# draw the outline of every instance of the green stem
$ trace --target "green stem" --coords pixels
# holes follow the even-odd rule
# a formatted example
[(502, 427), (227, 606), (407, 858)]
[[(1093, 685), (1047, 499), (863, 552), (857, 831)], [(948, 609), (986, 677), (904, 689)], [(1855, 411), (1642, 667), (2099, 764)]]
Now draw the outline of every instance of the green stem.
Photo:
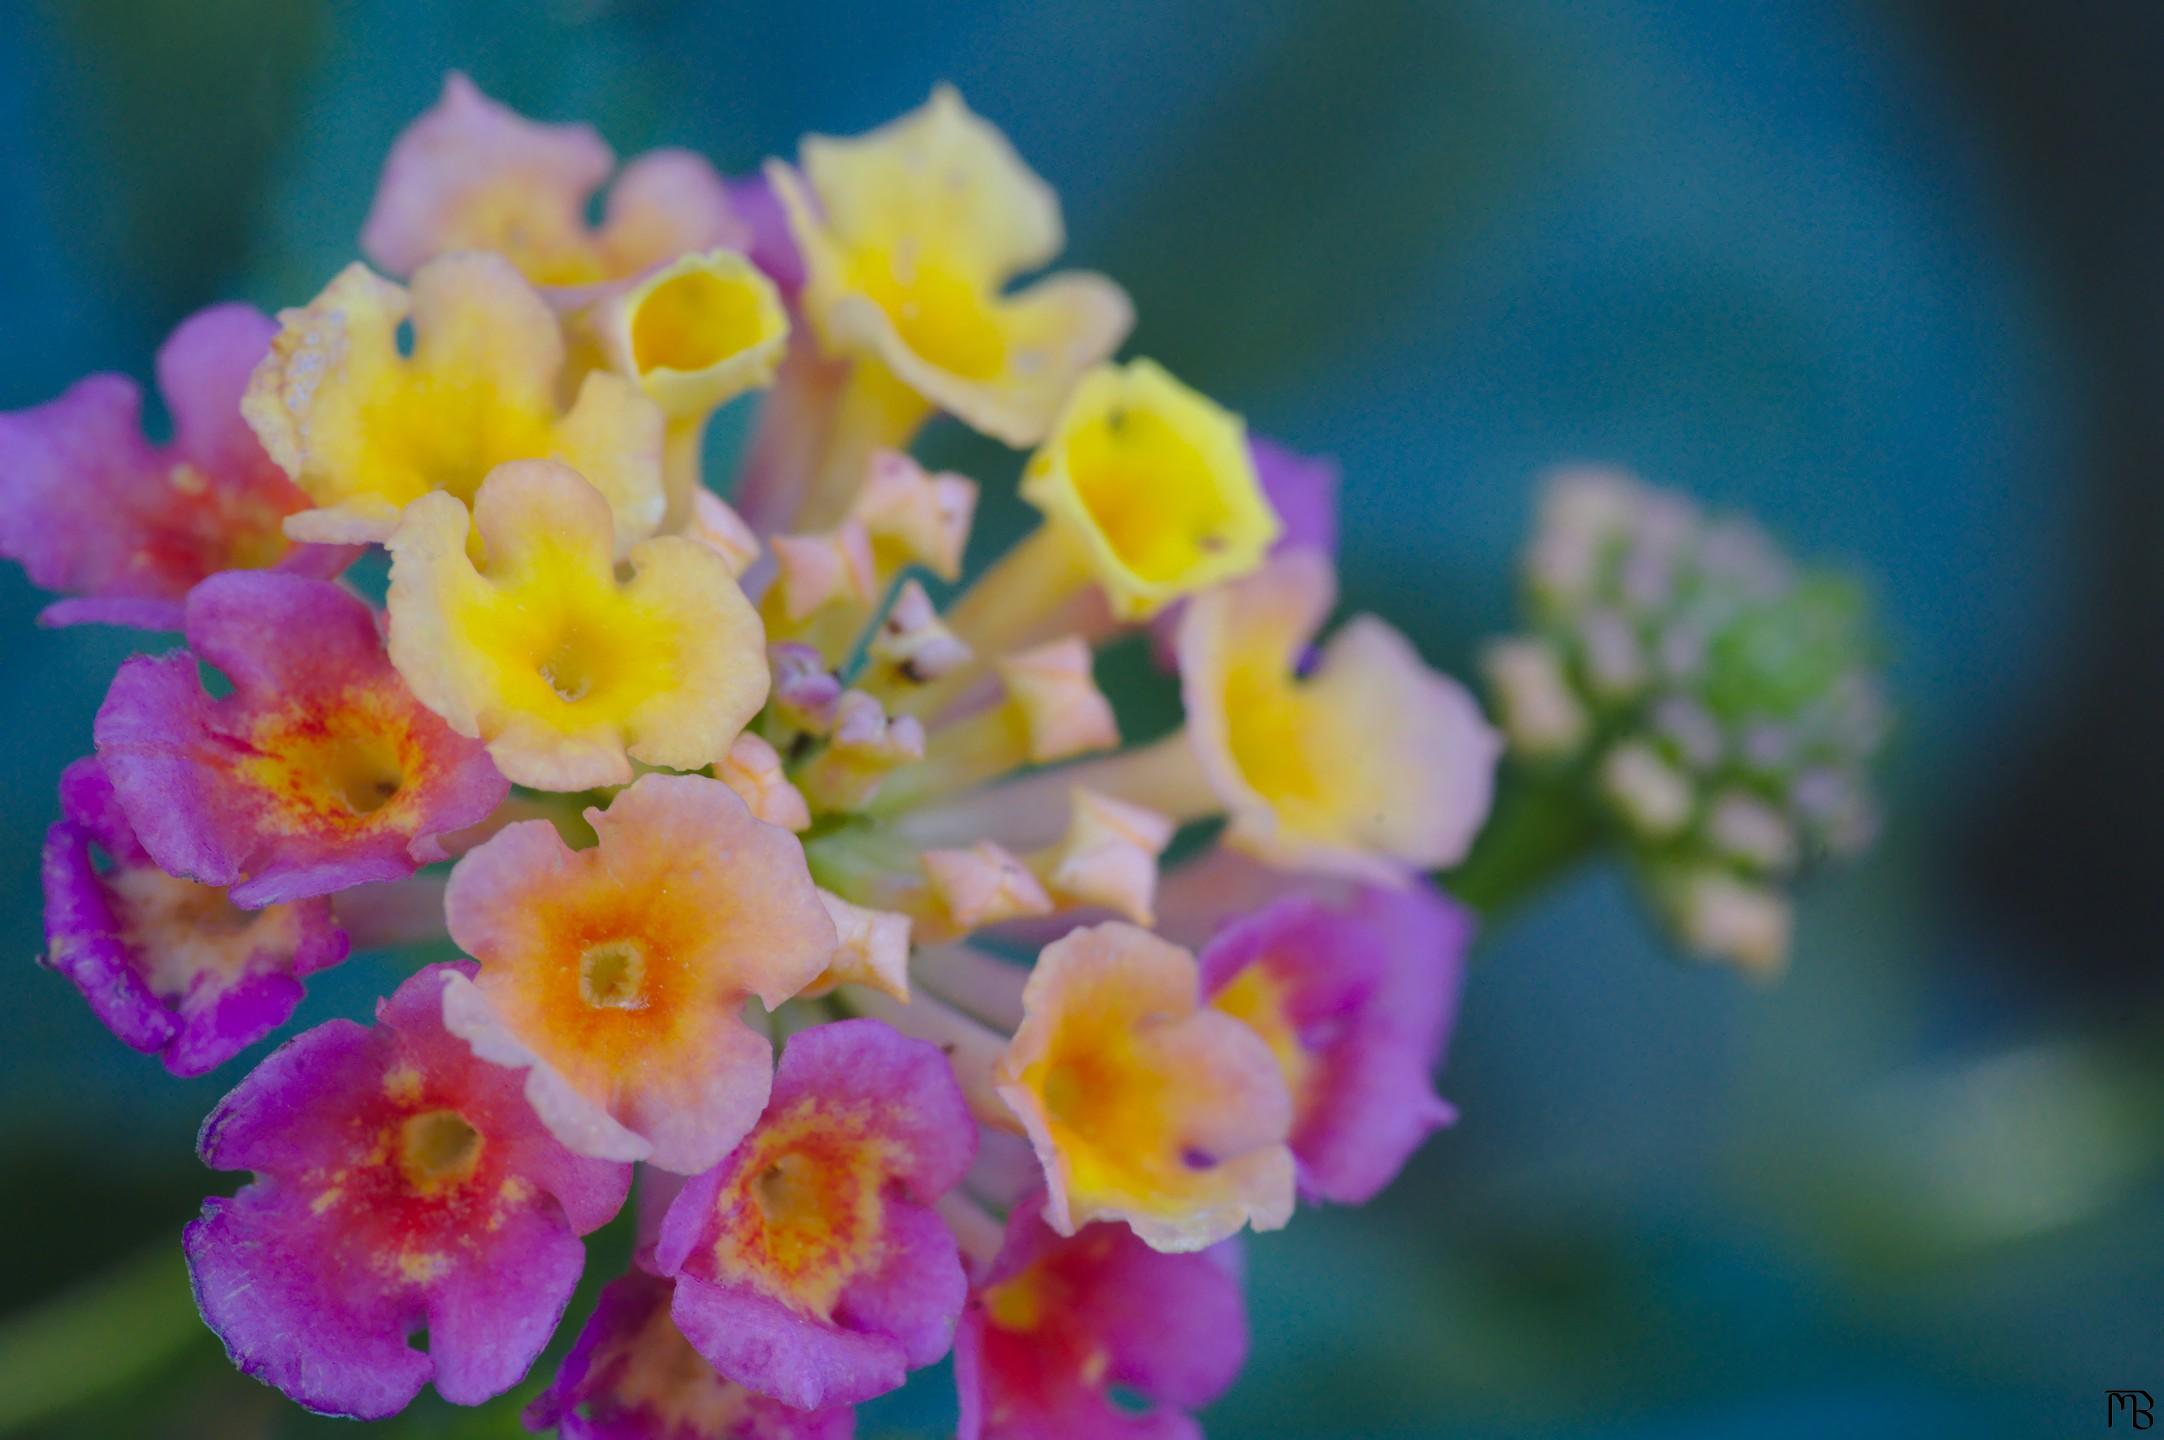
[(1532, 775), (1515, 767), (1505, 772), (1494, 810), (1467, 860), (1441, 878), (1448, 891), (1491, 921), (1571, 870), (1594, 851), (1603, 835), (1598, 817), (1587, 803), (1585, 776), (1574, 770)]

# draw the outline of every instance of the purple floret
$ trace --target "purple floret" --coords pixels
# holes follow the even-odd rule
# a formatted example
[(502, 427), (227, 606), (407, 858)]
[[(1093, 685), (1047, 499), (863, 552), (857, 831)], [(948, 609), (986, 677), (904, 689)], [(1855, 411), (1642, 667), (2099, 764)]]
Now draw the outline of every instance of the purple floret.
[(328, 900), (306, 900), (250, 911), (234, 906), (223, 890), (170, 876), (158, 868), (136, 838), (98, 761), (86, 757), (66, 769), (60, 783), (62, 818), (48, 831), (43, 862), (48, 965), (74, 982), (100, 1020), (132, 1049), (161, 1055), (171, 1073), (188, 1077), (208, 1071), (285, 1023), (303, 994), (302, 977), (341, 962), (348, 953), (347, 935), (335, 924)]

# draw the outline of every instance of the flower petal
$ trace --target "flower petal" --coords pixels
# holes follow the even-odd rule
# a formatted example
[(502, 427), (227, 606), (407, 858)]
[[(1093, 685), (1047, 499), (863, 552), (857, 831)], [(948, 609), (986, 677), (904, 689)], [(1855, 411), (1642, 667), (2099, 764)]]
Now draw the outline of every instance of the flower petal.
[(475, 497), (474, 524), (486, 556), (478, 569), (468, 551), (465, 513), (448, 497), (423, 497), (391, 538), (390, 655), (420, 698), (461, 734), (482, 738), (511, 779), (541, 789), (574, 790), (629, 781), (631, 759), (686, 770), (717, 763), (766, 698), (768, 679), (760, 621), (719, 555), (694, 540), (665, 536), (640, 544), (628, 556), (633, 578), (621, 583), (613, 568), (610, 511), (597, 491), (569, 468), (548, 462), (520, 462), (498, 468)]
[[(502, 799), (507, 785), (479, 748), (460, 738), (416, 702), (385, 658), (372, 613), (360, 599), (327, 582), (268, 572), (228, 572), (204, 582), (189, 595), (186, 629), (194, 654), (134, 658), (121, 666), (93, 730), (101, 762), (143, 846), (162, 870), (206, 885), (231, 887), (234, 903), (251, 908), (319, 895), (369, 881), (399, 878), (440, 855), (439, 837), (483, 819)], [(213, 700), (195, 678), (198, 657), (226, 673), (233, 693)]]

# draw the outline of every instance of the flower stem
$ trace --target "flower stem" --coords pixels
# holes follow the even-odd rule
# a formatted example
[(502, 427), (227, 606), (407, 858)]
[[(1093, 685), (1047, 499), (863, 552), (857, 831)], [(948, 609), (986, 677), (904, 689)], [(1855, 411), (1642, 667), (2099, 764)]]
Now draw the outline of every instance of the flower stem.
[(1007, 1035), (927, 993), (917, 992), (907, 1004), (863, 986), (845, 986), (833, 995), (838, 1007), (850, 1014), (881, 1020), (904, 1034), (934, 1044), (946, 1052), (968, 1105), (981, 1123), (1003, 1129), (1019, 1128), (997, 1091), (994, 1070), (1007, 1045)]
[(1594, 851), (1603, 835), (1598, 818), (1586, 801), (1586, 777), (1576, 769), (1533, 775), (1517, 767), (1505, 772), (1494, 810), (1468, 858), (1441, 878), (1448, 891), (1490, 921), (1566, 874)]
[(1084, 554), (1072, 540), (1052, 527), (1040, 524), (977, 578), (947, 606), (942, 619), (955, 636), (971, 649), (969, 660), (898, 700), (898, 708), (927, 719), (937, 716), (983, 681), (998, 658), (1045, 637), (1046, 626), (1089, 586), (1090, 574)]
[(980, 1020), (1010, 1032), (1017, 1028), (1023, 1019), (1023, 991), (1030, 971), (967, 945), (921, 946), (912, 958), (911, 970), (913, 981), (932, 994)]
[(1003, 1242), (1004, 1224), (963, 1190), (947, 1192), (937, 1203), (937, 1208), (955, 1235), (962, 1252), (977, 1274), (989, 1270), (999, 1253)]
[(901, 818), (896, 825), (914, 842), (926, 845), (965, 844), (989, 838), (1015, 849), (1033, 849), (1056, 842), (1068, 823), (1071, 792), (1078, 787), (1151, 810), (1182, 824), (1219, 814), (1223, 807), (1200, 766), (1183, 728), (1155, 741), (1078, 762), (1034, 770), (1025, 775), (965, 793), (943, 803), (925, 805)]

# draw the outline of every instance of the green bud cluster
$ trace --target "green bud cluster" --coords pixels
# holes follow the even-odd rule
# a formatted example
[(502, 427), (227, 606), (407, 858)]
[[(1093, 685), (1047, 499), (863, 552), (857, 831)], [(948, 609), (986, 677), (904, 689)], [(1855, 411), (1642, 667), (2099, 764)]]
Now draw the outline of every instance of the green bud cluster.
[(1615, 824), (1667, 920), (1691, 949), (1767, 973), (1785, 961), (1790, 923), (1788, 883), (1820, 860), (1860, 853), (1878, 828), (1868, 771), (1890, 727), (1864, 595), (1846, 576), (1797, 567), (1748, 519), (1706, 515), (1687, 499), (1611, 469), (1573, 469), (1550, 477), (1524, 564), (1529, 631), (1491, 644), (1482, 658), (1500, 723), (1517, 762), (1583, 777), (1589, 799)]

